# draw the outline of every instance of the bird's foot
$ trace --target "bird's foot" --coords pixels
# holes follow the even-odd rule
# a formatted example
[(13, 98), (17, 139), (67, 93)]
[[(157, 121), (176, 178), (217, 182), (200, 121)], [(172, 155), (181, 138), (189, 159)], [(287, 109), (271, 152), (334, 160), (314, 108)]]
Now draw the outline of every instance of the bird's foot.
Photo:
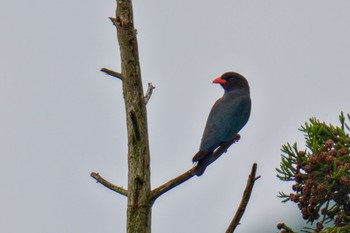
[(232, 143), (235, 143), (239, 141), (241, 137), (238, 133), (235, 137), (234, 137), (229, 141), (222, 144), (221, 145), (222, 148), (224, 148), (224, 153), (226, 153), (228, 148), (229, 148)]
[(235, 143), (239, 141), (241, 137), (240, 134), (238, 134), (232, 139), (233, 143)]
[(223, 143), (222, 146), (226, 147), (232, 143), (235, 143), (239, 141), (241, 137), (238, 133), (237, 135), (233, 137), (230, 141)]

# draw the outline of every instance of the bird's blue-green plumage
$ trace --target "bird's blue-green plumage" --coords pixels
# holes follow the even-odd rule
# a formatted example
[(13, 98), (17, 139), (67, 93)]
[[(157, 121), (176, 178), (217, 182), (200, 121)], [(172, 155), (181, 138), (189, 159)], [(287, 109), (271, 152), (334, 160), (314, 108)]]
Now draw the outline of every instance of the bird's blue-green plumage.
[(225, 91), (224, 95), (216, 101), (210, 112), (205, 128), (198, 153), (193, 158), (193, 162), (198, 162), (195, 171), (196, 175), (202, 175), (214, 150), (224, 143), (230, 141), (234, 138), (247, 122), (249, 118), (251, 109), (251, 103), (249, 87), (248, 83), (244, 77), (237, 73), (233, 72), (227, 72), (217, 79), (223, 87)]

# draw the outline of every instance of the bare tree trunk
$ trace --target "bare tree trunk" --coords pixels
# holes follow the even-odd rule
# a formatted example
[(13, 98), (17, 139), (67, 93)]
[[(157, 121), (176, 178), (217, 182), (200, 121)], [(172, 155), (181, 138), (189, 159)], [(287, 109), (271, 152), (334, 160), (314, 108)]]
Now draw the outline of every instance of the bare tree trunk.
[[(170, 190), (195, 176), (194, 167), (175, 178), (152, 190), (150, 183), (150, 156), (147, 125), (147, 116), (146, 105), (152, 93), (153, 88), (152, 84), (148, 84), (148, 90), (146, 96), (144, 96), (140, 69), (136, 31), (134, 27), (132, 4), (131, 0), (117, 0), (116, 18), (110, 18), (117, 29), (117, 35), (120, 48), (121, 64), (121, 73), (103, 67), (101, 71), (107, 74), (122, 80), (123, 84), (123, 93), (125, 105), (127, 125), (128, 143), (128, 189), (113, 184), (100, 176), (99, 173), (92, 172), (90, 176), (106, 187), (128, 198), (127, 215), (127, 233), (151, 233), (151, 209), (153, 204), (157, 198)], [(255, 180), (260, 177), (255, 177), (256, 165), (254, 163), (241, 204), (227, 231), (231, 233), (237, 227), (247, 205)], [(236, 140), (221, 146), (214, 152), (213, 157), (209, 164), (213, 162), (223, 154)]]
[(146, 104), (144, 98), (140, 68), (136, 32), (134, 27), (132, 5), (131, 0), (117, 0), (117, 5), (115, 22), (120, 49), (123, 81), (123, 92), (126, 112), (128, 139), (128, 196), (127, 219), (127, 233), (151, 233), (151, 205), (149, 200), (150, 190), (150, 158), (148, 137)]

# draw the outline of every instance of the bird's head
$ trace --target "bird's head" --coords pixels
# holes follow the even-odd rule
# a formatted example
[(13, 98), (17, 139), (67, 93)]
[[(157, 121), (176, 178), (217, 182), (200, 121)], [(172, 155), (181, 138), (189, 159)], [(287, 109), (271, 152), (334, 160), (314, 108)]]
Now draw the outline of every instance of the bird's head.
[(221, 85), (224, 89), (225, 91), (229, 91), (241, 89), (248, 89), (249, 91), (249, 86), (247, 81), (243, 76), (238, 73), (234, 72), (226, 72), (221, 76), (213, 80), (213, 83), (217, 83)]

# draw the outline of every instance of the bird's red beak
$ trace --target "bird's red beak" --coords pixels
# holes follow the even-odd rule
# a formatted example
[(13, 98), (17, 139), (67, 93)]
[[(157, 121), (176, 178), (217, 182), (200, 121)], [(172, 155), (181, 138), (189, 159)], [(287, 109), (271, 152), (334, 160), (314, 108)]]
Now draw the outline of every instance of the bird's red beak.
[(213, 83), (218, 83), (223, 85), (227, 83), (228, 82), (220, 77), (219, 77), (215, 79), (214, 78)]

